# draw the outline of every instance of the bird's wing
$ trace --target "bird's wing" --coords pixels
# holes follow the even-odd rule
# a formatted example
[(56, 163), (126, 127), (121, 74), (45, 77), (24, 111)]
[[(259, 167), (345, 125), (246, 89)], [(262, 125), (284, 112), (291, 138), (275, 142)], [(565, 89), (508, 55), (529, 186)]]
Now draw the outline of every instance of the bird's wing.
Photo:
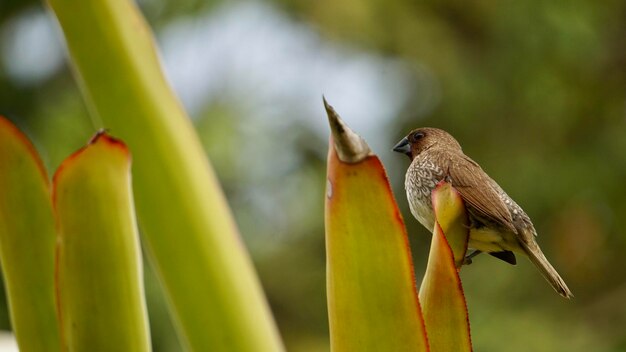
[(500, 224), (516, 234), (517, 230), (513, 223), (512, 216), (507, 206), (498, 194), (497, 190), (492, 187), (492, 183), (495, 183), (481, 168), (478, 164), (468, 157), (462, 154), (450, 156), (447, 163), (447, 174), (453, 187), (458, 191), (468, 206), (477, 213), (477, 215), (487, 220)]

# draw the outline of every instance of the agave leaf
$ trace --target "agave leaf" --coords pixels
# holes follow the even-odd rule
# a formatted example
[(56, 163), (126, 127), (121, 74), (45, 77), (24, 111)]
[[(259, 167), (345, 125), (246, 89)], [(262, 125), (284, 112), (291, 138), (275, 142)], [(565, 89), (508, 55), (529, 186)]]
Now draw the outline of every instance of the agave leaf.
[(331, 343), (332, 351), (428, 351), (428, 345), (416, 290), (410, 251), (404, 223), (395, 201), (384, 169), (379, 159), (371, 153), (365, 142), (347, 127), (328, 104), (327, 109), (333, 134), (328, 156), (328, 173), (325, 216), (327, 264), (327, 288)]
[(104, 134), (98, 134), (88, 145), (65, 160), (55, 174), (53, 201), (56, 214), (59, 237), (57, 252), (57, 283), (59, 299), (59, 312), (64, 343), (71, 351), (151, 351), (144, 294), (142, 264), (130, 182), (130, 156), (125, 144)]
[(224, 196), (193, 127), (162, 73), (151, 32), (132, 0), (48, 0), (62, 28), (82, 90), (97, 118), (127, 142), (134, 156), (134, 186), (138, 216), (146, 249), (162, 282), (184, 346), (196, 351), (277, 351), (283, 348), (267, 303)]
[(21, 351), (58, 351), (60, 347), (59, 331), (55, 310), (54, 269), (54, 257), (56, 236), (47, 173), (33, 146), (23, 134), (7, 120), (0, 116), (0, 256), (7, 294), (12, 326)]
[(449, 183), (442, 181), (437, 186), (432, 195), (432, 201), (433, 207), (437, 221), (446, 237), (448, 243), (452, 250), (456, 267), (460, 268), (463, 263), (467, 251), (469, 235), (469, 222), (463, 201), (459, 193)]
[[(468, 313), (462, 286), (455, 263), (454, 253), (446, 238), (456, 245), (460, 258), (464, 257), (467, 244), (468, 227), (463, 225), (466, 218), (462, 201), (454, 189), (447, 183), (441, 183), (433, 192), (432, 198), (437, 220), (434, 229), (426, 272), (421, 285), (419, 295), (430, 344), (432, 351), (472, 351)], [(444, 224), (449, 232), (446, 236), (440, 222)]]

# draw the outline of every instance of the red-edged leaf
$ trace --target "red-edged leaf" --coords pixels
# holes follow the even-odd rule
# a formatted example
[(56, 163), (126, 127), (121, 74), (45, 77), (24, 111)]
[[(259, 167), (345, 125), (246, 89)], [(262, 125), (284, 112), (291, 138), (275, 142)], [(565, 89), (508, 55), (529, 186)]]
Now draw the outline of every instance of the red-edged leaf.
[[(369, 147), (341, 121), (332, 108), (327, 105), (331, 126), (344, 140), (338, 143), (331, 141), (328, 155), (326, 207), (325, 213), (327, 267), (327, 289), (331, 342), (332, 351), (428, 351), (428, 344), (416, 289), (411, 256), (405, 226), (392, 193), (384, 168), (377, 157), (368, 153)], [(351, 162), (341, 161), (335, 148), (344, 148), (342, 155)]]
[(0, 115), (0, 256), (13, 329), (20, 349), (24, 351), (55, 351), (60, 349), (59, 330), (55, 310), (54, 287), (54, 254), (56, 237), (49, 188), (49, 182), (44, 166), (30, 141), (13, 125)]
[(54, 190), (53, 200), (59, 235), (57, 261), (57, 285), (61, 323), (64, 342), (70, 351), (147, 351), (151, 350), (143, 285), (141, 255), (132, 196), (130, 173), (130, 155), (124, 143), (100, 132), (89, 144), (65, 160), (56, 172), (53, 182)]
[[(468, 313), (462, 286), (458, 273), (453, 252), (446, 238), (453, 238), (458, 250), (464, 254), (466, 246), (461, 238), (452, 237), (460, 236), (467, 232), (467, 227), (463, 228), (465, 216), (463, 216), (464, 210), (462, 201), (454, 189), (448, 184), (441, 184), (433, 193), (433, 200), (435, 211), (438, 216), (434, 229), (427, 267), (420, 289), (420, 299), (432, 351), (472, 351)], [(445, 236), (439, 221), (444, 223), (452, 236)]]

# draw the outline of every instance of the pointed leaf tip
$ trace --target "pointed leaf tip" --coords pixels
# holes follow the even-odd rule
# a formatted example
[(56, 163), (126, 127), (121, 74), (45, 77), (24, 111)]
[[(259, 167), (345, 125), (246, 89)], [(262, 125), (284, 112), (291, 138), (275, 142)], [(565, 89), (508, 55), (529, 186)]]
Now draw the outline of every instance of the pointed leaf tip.
[(2, 115), (0, 115), (0, 139), (6, 143), (13, 141), (20, 144), (25, 147), (32, 158), (36, 163), (39, 172), (47, 184), (48, 174), (43, 162), (38, 152), (28, 137), (20, 130), (12, 122)]
[(465, 256), (469, 231), (468, 220), (463, 201), (460, 195), (449, 182), (441, 181), (433, 191), (431, 196), (436, 218), (426, 272), (423, 278), (419, 294), (431, 348), (435, 351), (472, 351), (469, 321), (466, 303), (460, 278), (458, 272)]
[(347, 163), (357, 163), (363, 160), (368, 156), (373, 154), (365, 140), (349, 128), (343, 121), (330, 104), (326, 100), (323, 96), (323, 102), (327, 113), (333, 141), (334, 141), (334, 148), (337, 153), (340, 160)]
[[(124, 142), (109, 135), (105, 129), (101, 129), (89, 140), (87, 144), (72, 154), (63, 161), (57, 169), (52, 178), (52, 184), (57, 185), (59, 179), (69, 165), (73, 164), (86, 150), (100, 145), (120, 150), (128, 160), (130, 163), (130, 154), (128, 148)], [(53, 187), (52, 198), (53, 205), (56, 204), (56, 187)]]
[(43, 164), (33, 145), (25, 135), (7, 119), (0, 115), (0, 262), (12, 327), (19, 349), (23, 351), (60, 351), (59, 327), (55, 309), (54, 278), (54, 251), (56, 239), (52, 209), (50, 199), (49, 180)]
[(94, 136), (88, 141), (88, 146), (91, 145), (96, 144), (100, 142), (109, 144), (109, 145), (117, 147), (121, 149), (126, 152), (128, 152), (128, 149), (125, 143), (121, 140), (113, 137), (108, 133), (108, 129), (99, 129)]
[(141, 258), (132, 196), (129, 155), (123, 143), (100, 131), (87, 145), (64, 162), (56, 175), (54, 186), (54, 206), (58, 229), (56, 282), (59, 318), (67, 350), (110, 350), (151, 351), (142, 277)]

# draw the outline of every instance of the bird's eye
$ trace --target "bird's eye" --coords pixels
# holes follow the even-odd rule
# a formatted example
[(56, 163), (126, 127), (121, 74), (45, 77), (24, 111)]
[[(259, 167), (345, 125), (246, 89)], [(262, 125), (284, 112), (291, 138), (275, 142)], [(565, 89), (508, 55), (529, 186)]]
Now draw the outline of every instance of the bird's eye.
[(412, 134), (410, 138), (412, 143), (414, 143), (418, 141), (424, 137), (424, 134), (421, 132), (417, 132), (413, 134)]

